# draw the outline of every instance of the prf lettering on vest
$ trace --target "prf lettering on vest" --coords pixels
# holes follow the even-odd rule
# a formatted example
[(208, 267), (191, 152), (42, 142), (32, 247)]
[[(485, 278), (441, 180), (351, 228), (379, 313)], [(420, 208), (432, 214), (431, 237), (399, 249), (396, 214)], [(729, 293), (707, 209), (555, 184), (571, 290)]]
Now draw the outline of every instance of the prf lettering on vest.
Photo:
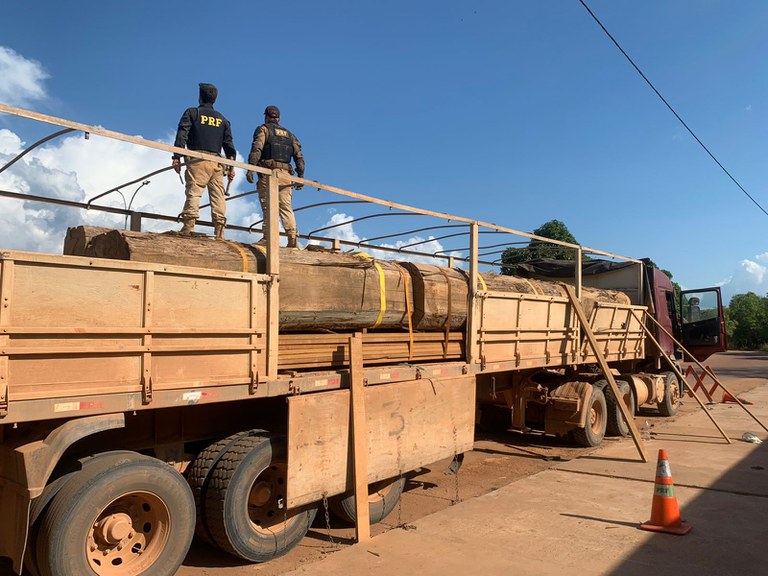
[(220, 127), (222, 120), (221, 118), (212, 117), (205, 115), (201, 115), (200, 118), (201, 125), (207, 125), (216, 127)]
[(275, 134), (279, 136), (286, 137), (288, 136), (288, 132), (286, 130), (280, 129), (275, 129)]

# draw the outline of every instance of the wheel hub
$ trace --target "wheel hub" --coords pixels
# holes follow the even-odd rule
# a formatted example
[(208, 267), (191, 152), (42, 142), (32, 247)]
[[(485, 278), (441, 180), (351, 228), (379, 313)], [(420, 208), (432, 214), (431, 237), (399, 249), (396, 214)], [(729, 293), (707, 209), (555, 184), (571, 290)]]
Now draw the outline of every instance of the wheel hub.
[(115, 545), (127, 537), (131, 533), (132, 525), (132, 521), (129, 515), (125, 513), (116, 513), (104, 518), (97, 523), (95, 536), (110, 546)]
[(250, 504), (254, 506), (263, 506), (269, 502), (272, 496), (272, 489), (270, 483), (262, 480), (255, 483), (250, 495)]
[(91, 569), (100, 576), (138, 576), (161, 555), (170, 534), (170, 512), (158, 496), (145, 492), (133, 492), (122, 496), (113, 501), (94, 522), (86, 543), (87, 552)]

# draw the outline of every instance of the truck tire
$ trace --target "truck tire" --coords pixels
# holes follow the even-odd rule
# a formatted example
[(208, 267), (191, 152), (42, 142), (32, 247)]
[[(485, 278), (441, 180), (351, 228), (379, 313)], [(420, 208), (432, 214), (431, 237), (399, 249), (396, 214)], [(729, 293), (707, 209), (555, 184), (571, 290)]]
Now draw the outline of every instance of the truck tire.
[(195, 500), (196, 517), (195, 532), (198, 537), (206, 543), (214, 546), (216, 545), (208, 531), (205, 519), (205, 504), (208, 488), (210, 473), (230, 446), (242, 438), (249, 436), (267, 436), (269, 432), (262, 430), (251, 430), (237, 433), (212, 443), (194, 458), (187, 471), (186, 476)]
[(677, 415), (678, 407), (678, 403), (680, 399), (680, 386), (677, 375), (671, 371), (661, 373), (665, 377), (664, 390), (664, 397), (662, 401), (657, 404), (658, 409), (661, 415), (667, 417)]
[(115, 455), (107, 454), (80, 472), (62, 487), (53, 499), (42, 520), (37, 549), (37, 562), (42, 576), (163, 576), (176, 573), (187, 554), (194, 532), (194, 500), (187, 482), (174, 468), (156, 459), (141, 455), (120, 453)]
[[(405, 486), (406, 477), (400, 477), (377, 482), (369, 485), (369, 495), (368, 500), (370, 521), (371, 525), (378, 523), (391, 513), (399, 501)], [(333, 512), (340, 519), (353, 525), (356, 520), (356, 507), (354, 494), (348, 494), (332, 499), (330, 505)]]
[[(629, 434), (630, 428), (624, 420), (617, 400), (610, 388), (604, 389), (607, 411), (607, 425), (606, 430), (608, 435), (625, 437)], [(625, 404), (631, 416), (634, 417), (636, 409), (636, 405), (635, 398), (630, 385), (626, 382), (618, 379), (616, 382)]]
[(39, 530), (43, 515), (47, 512), (48, 506), (52, 500), (61, 489), (81, 471), (89, 467), (104, 457), (114, 457), (120, 455), (137, 455), (137, 453), (129, 451), (113, 451), (83, 458), (66, 465), (58, 476), (49, 481), (40, 496), (33, 500), (30, 507), (28, 541), (24, 561), (24, 566), (31, 576), (41, 576), (37, 564), (37, 541)]
[(240, 439), (230, 446), (215, 465), (210, 474), (205, 501), (205, 520), (208, 533), (216, 545), (224, 551), (251, 562), (264, 562), (285, 554), (300, 542), (307, 532), (317, 512), (315, 508), (288, 511), (285, 507), (287, 466), (285, 440), (278, 436), (248, 436)]
[(577, 444), (586, 447), (594, 447), (599, 446), (604, 437), (607, 425), (607, 409), (605, 397), (602, 390), (593, 386), (591, 393), (587, 401), (588, 411), (584, 428), (578, 428), (573, 430), (573, 437)]

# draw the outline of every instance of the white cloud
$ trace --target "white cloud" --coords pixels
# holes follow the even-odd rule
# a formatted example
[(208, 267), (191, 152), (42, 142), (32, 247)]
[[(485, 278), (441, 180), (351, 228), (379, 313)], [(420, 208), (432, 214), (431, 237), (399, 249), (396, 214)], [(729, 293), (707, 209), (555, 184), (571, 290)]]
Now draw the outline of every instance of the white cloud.
[(17, 106), (24, 106), (31, 102), (45, 99), (47, 95), (43, 82), (49, 77), (39, 62), (24, 57), (7, 47), (0, 46), (0, 77), (2, 81), (0, 85), (0, 101), (7, 104)]
[[(101, 193), (169, 165), (170, 154), (149, 148), (93, 135), (87, 140), (78, 132), (35, 149), (0, 174), (0, 189), (45, 197), (84, 202)], [(67, 227), (84, 224), (123, 228), (125, 216), (105, 213), (96, 209), (86, 210), (0, 197), (0, 248), (45, 252), (60, 252)], [(0, 46), (0, 102), (13, 105), (25, 105), (33, 101), (47, 98), (44, 81), (49, 77), (40, 63), (24, 57), (8, 47)], [(149, 178), (150, 182), (138, 192), (131, 206), (137, 211), (175, 216), (182, 210), (185, 198), (183, 184), (172, 170)], [(255, 217), (258, 201), (255, 195), (227, 203), (227, 217), (230, 224), (249, 226), (260, 217)], [(27, 146), (22, 137), (8, 129), (0, 129), (0, 167), (16, 156)], [(140, 185), (140, 181), (98, 200), (94, 204), (124, 208)], [(142, 224), (146, 231), (162, 231), (179, 228), (180, 224), (146, 219)], [(254, 187), (244, 180), (243, 171), (238, 171), (230, 192), (233, 197)], [(229, 231), (226, 237), (253, 243), (259, 236)], [(169, 145), (173, 142), (176, 133), (169, 131), (163, 141)], [(210, 209), (203, 208), (200, 219), (211, 220)], [(201, 203), (208, 203), (208, 198), (205, 193)]]
[(15, 155), (21, 152), (23, 148), (23, 143), (17, 135), (9, 130), (5, 129), (0, 129), (0, 154), (8, 154)]
[(768, 251), (749, 259), (745, 259), (740, 262), (739, 267), (728, 280), (722, 283), (722, 290), (725, 302), (729, 302), (731, 297), (736, 294), (742, 294), (750, 291), (762, 296), (768, 295)]
[[(92, 135), (87, 141), (81, 135), (71, 135), (34, 150), (0, 174), (0, 189), (79, 202), (83, 202), (103, 192), (170, 164), (170, 155), (164, 152)], [(87, 211), (71, 208), (0, 197), (0, 248), (60, 253), (67, 227), (84, 224), (123, 228), (125, 216), (108, 214), (94, 209)], [(138, 211), (176, 216), (182, 209), (185, 197), (183, 184), (172, 170), (149, 178), (150, 184), (142, 187), (133, 201), (132, 208)], [(230, 223), (248, 226), (254, 222), (254, 196), (228, 204), (227, 218)], [(16, 155), (24, 146), (22, 139), (11, 131), (3, 129), (0, 133), (0, 166)], [(98, 200), (93, 204), (124, 208), (141, 182), (121, 188), (122, 195), (113, 193)], [(178, 223), (144, 220), (143, 230), (160, 231), (179, 228)], [(248, 186), (240, 170), (230, 190), (233, 196), (245, 191)], [(243, 233), (228, 233), (229, 238), (252, 242), (259, 237)], [(205, 208), (201, 210), (201, 219), (210, 220), (210, 210)], [(208, 203), (207, 193), (201, 203)]]

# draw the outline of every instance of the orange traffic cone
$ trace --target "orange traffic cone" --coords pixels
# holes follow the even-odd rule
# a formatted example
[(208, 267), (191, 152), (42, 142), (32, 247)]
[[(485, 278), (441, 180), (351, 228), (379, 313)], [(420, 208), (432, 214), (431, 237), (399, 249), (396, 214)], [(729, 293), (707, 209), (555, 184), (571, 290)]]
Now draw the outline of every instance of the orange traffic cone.
[(668, 460), (666, 450), (660, 448), (658, 457), (654, 491), (652, 503), (651, 519), (639, 527), (645, 530), (681, 535), (685, 535), (691, 530), (691, 526), (684, 526), (681, 521), (678, 504), (674, 491), (674, 485)]
[(739, 398), (734, 398), (729, 392), (724, 392), (722, 398), (721, 403), (740, 403), (744, 405), (753, 405), (753, 402)]

